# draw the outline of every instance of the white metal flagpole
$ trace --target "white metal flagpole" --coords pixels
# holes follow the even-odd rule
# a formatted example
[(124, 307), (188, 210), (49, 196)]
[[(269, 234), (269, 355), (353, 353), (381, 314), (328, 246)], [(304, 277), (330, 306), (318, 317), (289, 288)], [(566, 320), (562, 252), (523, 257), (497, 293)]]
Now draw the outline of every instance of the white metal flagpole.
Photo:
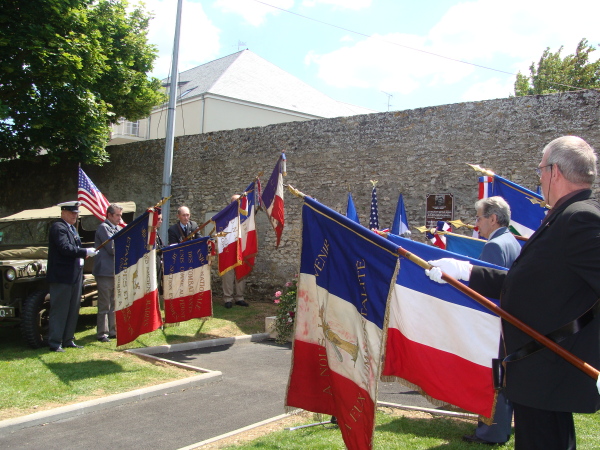
[[(178, 81), (179, 77), (178, 70), (178, 59), (180, 35), (182, 4), (182, 0), (178, 0), (177, 7), (176, 21), (172, 60), (168, 108), (166, 137), (163, 174), (162, 193), (162, 198), (169, 198), (171, 195), (172, 173), (175, 121), (176, 115), (176, 100), (178, 88)], [(165, 244), (168, 243), (169, 211), (170, 207), (170, 199), (163, 206), (163, 225), (160, 230), (161, 238)]]

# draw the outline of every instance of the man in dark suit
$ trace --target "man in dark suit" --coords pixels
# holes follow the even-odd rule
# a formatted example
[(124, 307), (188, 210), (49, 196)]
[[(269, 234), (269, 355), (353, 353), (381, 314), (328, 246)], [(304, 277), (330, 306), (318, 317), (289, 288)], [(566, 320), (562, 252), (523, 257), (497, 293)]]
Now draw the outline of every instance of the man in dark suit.
[[(180, 206), (177, 211), (178, 222), (168, 228), (168, 244), (170, 245), (182, 242), (188, 236), (197, 229), (198, 226), (196, 222), (190, 220), (190, 210), (185, 206)], [(193, 238), (189, 239), (195, 239), (202, 236), (200, 232), (196, 232)]]
[[(114, 253), (114, 241), (111, 240), (99, 249), (99, 253), (95, 258), (93, 272), (98, 287), (97, 340), (106, 343), (116, 336), (115, 320), (114, 277), (115, 270)], [(106, 214), (106, 219), (97, 229), (95, 235), (95, 247), (98, 248), (111, 237), (118, 232), (118, 225), (121, 220), (123, 208), (117, 204), (110, 204), (107, 209)]]
[(50, 350), (57, 352), (64, 352), (64, 348), (83, 348), (74, 342), (74, 335), (78, 319), (82, 286), (83, 262), (84, 258), (95, 256), (98, 252), (92, 248), (82, 248), (80, 239), (74, 225), (77, 221), (79, 210), (79, 202), (74, 201), (58, 204), (61, 208), (61, 218), (51, 226), (49, 233), (48, 260), (47, 273), (46, 277), (49, 284), (50, 297), (49, 334), (48, 338)]
[[(488, 240), (478, 258), (480, 260), (504, 267), (509, 268), (520, 253), (521, 247), (512, 233), (508, 229), (510, 222), (511, 214), (510, 207), (502, 197), (494, 196), (478, 200), (475, 204), (476, 214), (476, 223), (480, 236)], [(498, 392), (494, 416), (492, 417), (493, 423), (488, 426), (480, 420), (474, 434), (463, 436), (463, 440), (469, 442), (491, 444), (501, 444), (507, 442), (512, 432), (512, 416), (513, 410), (511, 402), (507, 399), (503, 392)], [(503, 358), (503, 351), (499, 350)]]
[[(595, 179), (597, 157), (592, 147), (581, 138), (566, 136), (554, 140), (544, 148), (542, 160), (537, 169), (544, 198), (552, 208), (536, 231), (530, 238), (508, 272), (478, 267), (451, 259), (430, 262), (449, 275), (464, 280), (470, 280), (470, 287), (486, 296), (500, 299), (502, 308), (592, 366), (600, 368), (600, 318), (597, 313), (600, 294), (600, 205), (592, 196), (591, 187)], [(572, 412), (592, 413), (600, 409), (600, 396), (595, 380), (544, 347), (537, 350), (536, 342), (517, 328), (503, 321), (503, 334), (507, 356), (505, 360), (505, 394), (513, 402), (515, 421), (515, 449), (574, 449), (576, 444)], [(429, 277), (437, 281), (440, 269), (429, 270)]]

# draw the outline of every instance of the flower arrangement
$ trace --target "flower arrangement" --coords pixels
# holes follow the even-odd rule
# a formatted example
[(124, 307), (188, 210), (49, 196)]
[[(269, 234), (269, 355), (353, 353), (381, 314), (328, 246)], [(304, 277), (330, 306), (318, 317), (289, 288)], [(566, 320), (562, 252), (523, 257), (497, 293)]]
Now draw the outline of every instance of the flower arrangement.
[(280, 290), (276, 291), (274, 295), (275, 296), (274, 303), (278, 305), (278, 308), (274, 327), (277, 334), (276, 342), (281, 344), (286, 342), (290, 339), (293, 332), (296, 309), (296, 302), (297, 282), (295, 279), (286, 283), (283, 292)]

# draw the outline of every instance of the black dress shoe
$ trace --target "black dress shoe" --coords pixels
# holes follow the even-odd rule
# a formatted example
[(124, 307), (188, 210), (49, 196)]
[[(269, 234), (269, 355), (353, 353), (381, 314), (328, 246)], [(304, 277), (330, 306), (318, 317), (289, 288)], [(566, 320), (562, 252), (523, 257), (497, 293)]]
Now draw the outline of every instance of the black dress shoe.
[(50, 347), (50, 351), (53, 352), (65, 352), (65, 351), (62, 347), (58, 347), (56, 348)]
[(471, 443), (475, 443), (491, 445), (496, 445), (500, 443), (491, 442), (480, 438), (476, 435), (474, 434), (472, 435), (464, 435), (462, 438), (463, 441)]
[(224, 307), (228, 309), (232, 308), (232, 302), (226, 302), (224, 305)]
[(249, 305), (246, 301), (242, 300), (238, 300), (240, 301), (236, 301), (235, 304), (239, 306), (248, 307)]
[(97, 339), (99, 342), (106, 343), (110, 342), (112, 340), (109, 337), (105, 336), (102, 337)]
[(76, 343), (72, 342), (70, 343), (62, 346), (65, 348), (76, 348), (80, 349), (84, 348), (83, 346), (75, 344)]
[(115, 335), (109, 335), (109, 337), (108, 335), (109, 339), (116, 339), (117, 336)]

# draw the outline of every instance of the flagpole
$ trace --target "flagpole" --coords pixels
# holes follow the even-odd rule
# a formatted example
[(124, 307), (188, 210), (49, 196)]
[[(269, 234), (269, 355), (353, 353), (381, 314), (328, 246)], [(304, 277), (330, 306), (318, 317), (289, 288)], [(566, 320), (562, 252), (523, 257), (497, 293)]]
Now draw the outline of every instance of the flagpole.
[[(182, 4), (182, 0), (178, 0), (177, 5), (176, 21), (172, 60), (168, 108), (166, 137), (165, 148), (163, 176), (162, 189), (162, 198), (171, 198), (172, 169), (173, 159), (174, 135), (176, 112), (176, 100), (179, 76), (178, 71), (178, 60), (181, 20)], [(170, 207), (170, 201), (167, 201), (162, 214), (165, 226), (161, 228), (160, 233), (163, 242), (168, 242), (168, 231)]]
[[(593, 367), (526, 324), (517, 318), (507, 312), (485, 297), (460, 282), (442, 271), (442, 279), (463, 293), (493, 312), (549, 349), (595, 380), (599, 380), (600, 372)], [(421, 267), (430, 270), (433, 266), (413, 253), (409, 252), (401, 247), (398, 247), (398, 253)]]

